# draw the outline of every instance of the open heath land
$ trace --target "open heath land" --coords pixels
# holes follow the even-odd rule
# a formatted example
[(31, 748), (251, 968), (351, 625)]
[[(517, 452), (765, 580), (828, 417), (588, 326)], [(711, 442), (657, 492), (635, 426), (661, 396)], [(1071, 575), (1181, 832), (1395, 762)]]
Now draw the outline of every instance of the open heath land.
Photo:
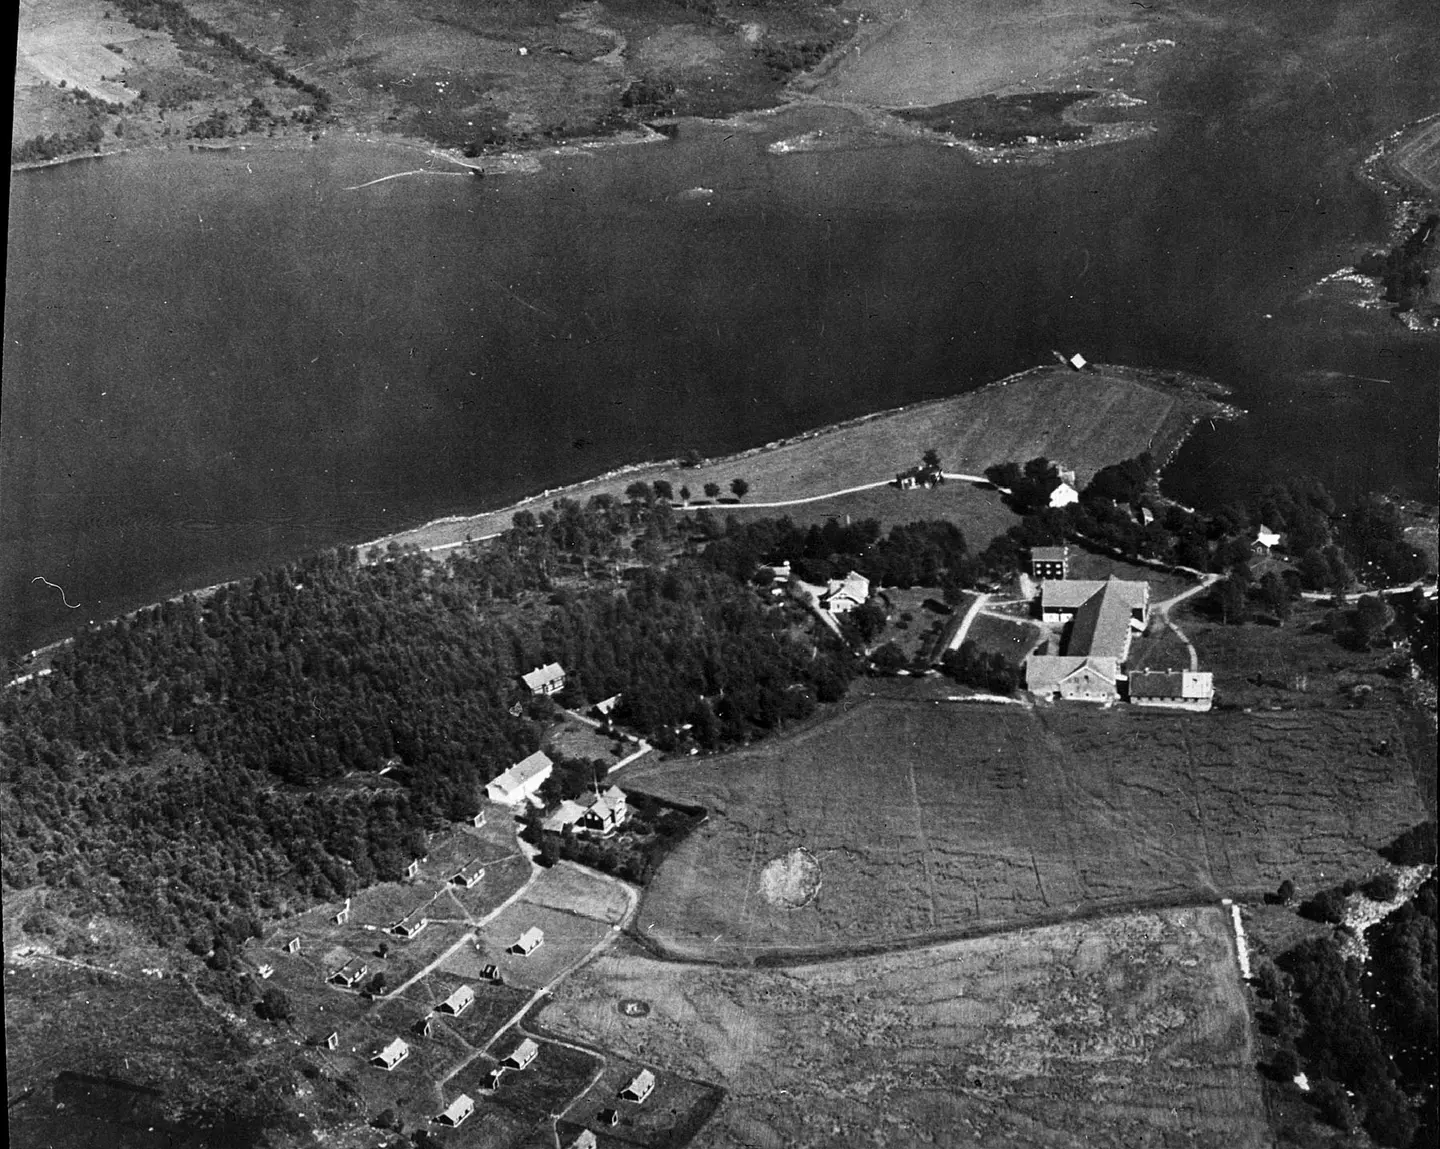
[[(1205, 907), (1069, 923), (896, 954), (789, 969), (742, 971), (661, 962), (631, 953), (611, 952), (562, 985), (541, 1017), (546, 1024), (642, 1061), (718, 1083), (728, 1097), (693, 1143), (697, 1147), (943, 1146), (1131, 1146), (1181, 1144), (1246, 1149), (1269, 1144), (1233, 947), (1221, 910)], [(615, 1006), (626, 997), (647, 1001), (648, 1017), (624, 1017)]]
[[(1411, 733), (1393, 709), (1248, 714), (1221, 710), (1202, 717), (1134, 711), (963, 705), (875, 699), (791, 738), (707, 761), (635, 766), (630, 782), (660, 795), (707, 806), (712, 818), (668, 858), (646, 892), (636, 924), (638, 937), (675, 958), (762, 963), (960, 935), (1136, 906), (1192, 903), (1226, 896), (1255, 897), (1289, 877), (1305, 890), (1373, 867), (1376, 848), (1425, 816), (1408, 761)], [(819, 892), (798, 908), (766, 899), (761, 879), (768, 866), (802, 848), (819, 862)], [(1372, 753), (1386, 739), (1397, 751), (1388, 757)]]
[[(599, 493), (621, 496), (632, 482), (666, 480), (677, 490), (684, 484), (697, 498), (710, 481), (728, 495), (731, 480), (740, 476), (750, 485), (745, 501), (759, 503), (812, 498), (893, 477), (899, 471), (917, 464), (925, 449), (937, 449), (948, 472), (978, 475), (994, 463), (1045, 456), (1073, 468), (1082, 487), (1100, 467), (1149, 451), (1164, 460), (1178, 447), (1198, 418), (1219, 413), (1219, 404), (1175, 383), (1175, 376), (1110, 366), (1081, 374), (1057, 365), (1039, 367), (973, 392), (852, 421), (742, 455), (682, 468), (672, 462), (633, 468), (483, 515), (437, 522), (383, 539), (426, 547), (447, 545), (507, 530), (516, 510), (547, 510), (558, 494), (583, 501)], [(950, 492), (951, 482), (939, 499), (966, 498), (979, 492)], [(923, 493), (919, 497), (903, 506), (922, 507)], [(824, 517), (833, 517), (836, 507), (826, 507)], [(787, 513), (787, 508), (773, 508), (771, 514)]]
[(1159, 21), (1157, 14), (1123, 0), (930, 0), (917, 5), (893, 6), (890, 15), (894, 22), (861, 53), (846, 56), (816, 85), (816, 93), (827, 98), (883, 106), (929, 105), (967, 98), (1020, 85), (1033, 88), (1057, 82), (1081, 58), (1110, 42), (1148, 38)]

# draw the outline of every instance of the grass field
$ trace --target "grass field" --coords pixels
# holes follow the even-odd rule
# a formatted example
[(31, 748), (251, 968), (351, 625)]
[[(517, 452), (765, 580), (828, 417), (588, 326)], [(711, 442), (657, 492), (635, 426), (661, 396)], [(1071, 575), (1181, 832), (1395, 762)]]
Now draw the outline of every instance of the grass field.
[(1043, 633), (1040, 627), (1034, 623), (1014, 621), (980, 613), (973, 620), (966, 636), (966, 641), (973, 641), (982, 653), (1001, 653), (1012, 665), (1019, 666), (1029, 652), (1035, 648)]
[(895, 525), (918, 521), (945, 520), (959, 525), (971, 550), (979, 551), (1021, 519), (1005, 505), (994, 489), (960, 481), (949, 481), (929, 490), (902, 491), (891, 485), (789, 507), (768, 509), (739, 503), (710, 507), (712, 513), (723, 518), (734, 515), (743, 522), (756, 519), (788, 517), (799, 525), (824, 524), (828, 519), (859, 521), (873, 518), (886, 530)]
[[(1025, 461), (1042, 454), (1076, 470), (1082, 487), (1099, 467), (1149, 451), (1165, 459), (1187, 433), (1198, 414), (1216, 409), (1210, 401), (1158, 383), (1144, 372), (1119, 366), (1082, 374), (1057, 365), (1041, 367), (1005, 383), (821, 430), (806, 437), (688, 468), (655, 464), (566, 489), (565, 496), (583, 501), (600, 492), (620, 496), (633, 481), (669, 480), (676, 491), (687, 485), (696, 496), (709, 481), (728, 491), (731, 479), (742, 477), (751, 485), (746, 502), (807, 498), (895, 476), (894, 473), (916, 464), (926, 449), (935, 448), (950, 473), (981, 474), (986, 466), (1009, 460)], [(430, 547), (483, 537), (509, 528), (514, 511), (548, 509), (556, 494), (538, 497), (499, 511), (446, 521), (389, 536), (399, 543)], [(962, 483), (948, 483), (933, 493), (903, 492), (904, 502), (888, 501), (875, 505), (903, 507), (899, 521), (910, 521), (923, 515), (908, 513), (928, 500), (969, 499)], [(902, 492), (866, 492), (867, 497), (902, 499)], [(731, 504), (716, 508), (717, 514), (735, 509)], [(802, 508), (766, 513), (791, 513), (793, 518)], [(827, 508), (822, 519), (838, 513)]]
[[(1216, 907), (1072, 923), (886, 956), (777, 971), (736, 971), (661, 962), (613, 951), (564, 984), (542, 1016), (546, 1024), (640, 1060), (718, 1083), (730, 1094), (693, 1144), (711, 1149), (872, 1144), (895, 1146), (1154, 1146), (1178, 1144), (1244, 1149), (1270, 1144), (1250, 1049), (1245, 1003), (1224, 919)], [(628, 997), (646, 999), (652, 1012), (640, 1019), (620, 1016), (614, 1003)]]
[(1126, 0), (1020, 0), (1006, 4), (989, 0), (932, 0), (906, 9), (904, 17), (859, 55), (844, 58), (815, 89), (828, 98), (890, 107), (937, 104), (1003, 90), (1018, 85), (1035, 86), (1068, 70), (1076, 61), (1109, 40), (1144, 39), (1153, 20)]
[[(675, 956), (745, 962), (959, 934), (1135, 905), (1176, 903), (1229, 895), (1251, 899), (1289, 877), (1305, 888), (1369, 868), (1376, 848), (1423, 816), (1409, 762), (1411, 729), (1394, 707), (1293, 713), (1182, 715), (1058, 706), (1034, 709), (875, 699), (799, 735), (713, 760), (638, 766), (632, 780), (648, 791), (709, 807), (712, 818), (670, 856), (646, 891), (635, 932)], [(767, 863), (802, 845), (821, 863), (819, 896), (799, 910), (767, 904), (758, 879)], [(1396, 747), (1393, 757), (1371, 753), (1382, 739)]]

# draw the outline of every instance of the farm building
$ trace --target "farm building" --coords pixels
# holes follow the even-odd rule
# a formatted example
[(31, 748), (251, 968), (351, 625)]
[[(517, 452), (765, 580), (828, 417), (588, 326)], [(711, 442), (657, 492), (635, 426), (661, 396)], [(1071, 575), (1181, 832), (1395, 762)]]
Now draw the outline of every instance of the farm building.
[(453, 1127), (458, 1127), (474, 1113), (475, 1107), (474, 1102), (467, 1094), (461, 1094), (441, 1113), (436, 1116), (434, 1120), (438, 1124)]
[(571, 1149), (597, 1149), (598, 1142), (594, 1133), (588, 1129), (584, 1129), (571, 1144)]
[(518, 805), (534, 795), (553, 770), (553, 761), (542, 752), (537, 751), (511, 767), (486, 785), (487, 798), (497, 803), (510, 806)]
[(602, 791), (589, 793), (576, 800), (565, 800), (544, 822), (544, 829), (562, 833), (567, 829), (604, 835), (611, 833), (629, 817), (629, 810), (626, 794), (619, 787), (611, 786)]
[(463, 985), (458, 988), (437, 1007), (437, 1011), (457, 1016), (463, 1013), (475, 1001), (475, 995), (470, 985)]
[(654, 1090), (656, 1083), (655, 1075), (649, 1069), (643, 1069), (620, 1091), (619, 1096), (624, 1099), (639, 1103), (643, 1103)]
[(464, 888), (469, 889), (474, 887), (484, 878), (485, 868), (478, 858), (468, 862), (452, 876), (451, 882)]
[(548, 663), (521, 676), (523, 682), (533, 695), (546, 696), (555, 694), (564, 689), (566, 677), (563, 668), (557, 663)]
[(1048, 505), (1052, 508), (1059, 508), (1076, 503), (1079, 499), (1079, 493), (1071, 483), (1063, 481), (1050, 493)]
[(920, 465), (898, 473), (895, 481), (898, 488), (902, 490), (911, 490), (922, 486), (928, 489), (933, 487), (944, 481), (944, 476), (941, 468)]
[[(1042, 613), (1047, 621), (1070, 619), (1069, 632), (1059, 655), (1030, 655), (1026, 660), (1026, 688), (1036, 696), (1108, 703), (1119, 699), (1123, 665), (1128, 656), (1138, 608), (1141, 628), (1148, 601), (1148, 583), (1140, 582), (1126, 583), (1112, 578), (1103, 582), (1047, 581), (1042, 586)], [(1068, 605), (1079, 597), (1068, 588), (1091, 591), (1070, 614)], [(1050, 593), (1056, 587), (1065, 593)]]
[(358, 984), (368, 974), (368, 964), (359, 958), (351, 958), (329, 978), (332, 983), (350, 988)]
[(1128, 681), (1130, 701), (1136, 705), (1206, 711), (1213, 705), (1213, 676), (1211, 672), (1181, 670), (1183, 671), (1142, 671), (1131, 673)]
[(833, 579), (828, 582), (826, 590), (820, 597), (820, 606), (832, 614), (845, 613), (866, 602), (870, 594), (870, 584), (868, 579), (852, 570), (842, 579)]
[(1030, 554), (1030, 574), (1033, 579), (1042, 581), (1048, 579), (1066, 579), (1068, 574), (1069, 551), (1068, 546), (1032, 547)]
[(392, 1070), (410, 1055), (410, 1046), (400, 1038), (396, 1038), (371, 1058), (371, 1064), (388, 1071)]
[(418, 908), (402, 919), (388, 927), (388, 931), (394, 935), (408, 939), (416, 937), (429, 923), (429, 919), (423, 914), (428, 905)]
[(1118, 597), (1128, 605), (1133, 625), (1142, 630), (1148, 618), (1149, 584), (1144, 581), (1111, 580), (1050, 580), (1045, 582), (1041, 589), (1040, 603), (1042, 620), (1047, 623), (1062, 625), (1075, 619), (1080, 609), (1103, 589), (1109, 587), (1109, 594)]
[(527, 930), (508, 948), (508, 952), (524, 956), (528, 956), (541, 946), (544, 941), (543, 931), (538, 927), (532, 927)]
[(283, 948), (286, 953), (291, 955), (298, 954), (301, 948), (301, 940), (297, 935), (286, 941)]
[(533, 1062), (538, 1054), (539, 1048), (536, 1042), (529, 1038), (525, 1038), (502, 1060), (501, 1065), (506, 1068), (517, 1069), (523, 1069)]

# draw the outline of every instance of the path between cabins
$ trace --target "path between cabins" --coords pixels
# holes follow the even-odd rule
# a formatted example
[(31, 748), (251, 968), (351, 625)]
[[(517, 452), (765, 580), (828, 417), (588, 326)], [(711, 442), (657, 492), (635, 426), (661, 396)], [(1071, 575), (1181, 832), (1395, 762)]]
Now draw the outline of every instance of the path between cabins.
[(474, 1050), (444, 1076), (438, 1084), (443, 1085), (451, 1080), (471, 1064), (476, 1058), (489, 1051), (506, 1032), (519, 1026), (525, 1015), (544, 997), (550, 994), (556, 985), (590, 962), (613, 943), (615, 939), (632, 921), (639, 907), (638, 893), (634, 888), (607, 875), (598, 875), (611, 881), (624, 892), (628, 903), (627, 910), (621, 919), (581, 957), (557, 973), (530, 996), (519, 1010), (502, 1024), (482, 1046)]

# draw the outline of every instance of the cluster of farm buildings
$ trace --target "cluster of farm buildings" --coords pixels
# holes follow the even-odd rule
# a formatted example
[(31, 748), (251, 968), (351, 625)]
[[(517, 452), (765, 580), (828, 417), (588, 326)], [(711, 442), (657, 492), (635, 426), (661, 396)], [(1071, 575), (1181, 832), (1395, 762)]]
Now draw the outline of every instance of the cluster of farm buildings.
[(1061, 628), (1057, 653), (1031, 653), (1025, 660), (1025, 687), (1038, 697), (1104, 703), (1126, 700), (1136, 705), (1208, 711), (1213, 703), (1213, 674), (1193, 669), (1126, 671), (1134, 635), (1144, 631), (1149, 621), (1149, 584), (1141, 580), (1081, 580), (1068, 578), (1068, 547), (1036, 547), (1031, 551), (1030, 576), (1040, 582), (1039, 608), (1042, 622)]

